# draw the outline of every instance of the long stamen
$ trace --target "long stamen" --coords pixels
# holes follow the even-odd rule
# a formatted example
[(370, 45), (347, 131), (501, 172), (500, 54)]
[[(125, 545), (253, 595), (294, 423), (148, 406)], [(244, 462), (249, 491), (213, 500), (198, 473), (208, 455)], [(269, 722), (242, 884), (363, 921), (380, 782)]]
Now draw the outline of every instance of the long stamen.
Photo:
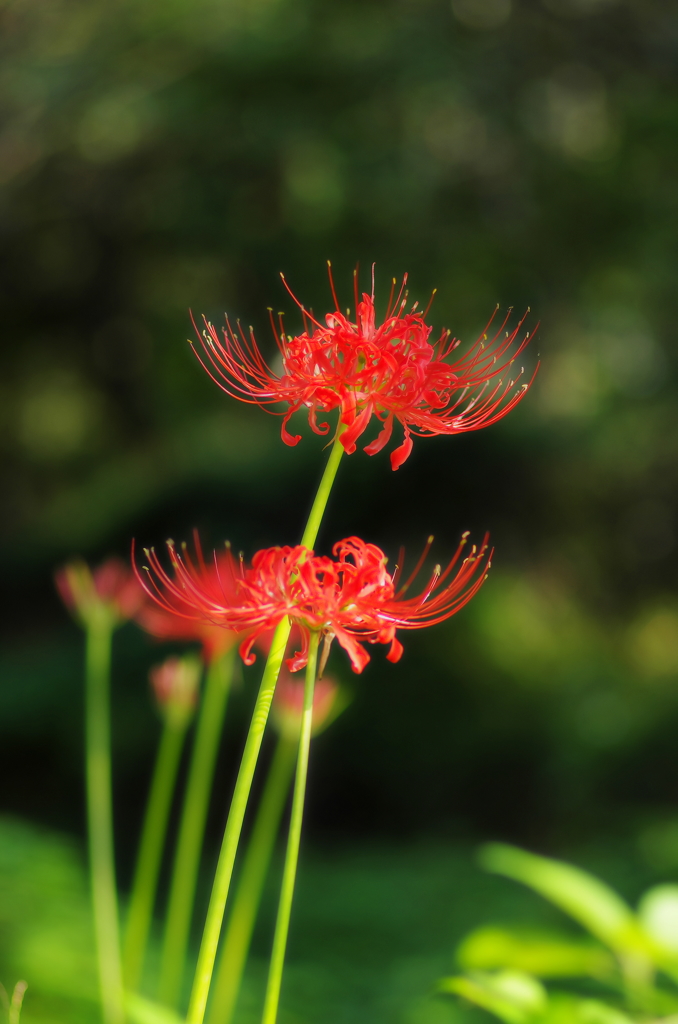
[(425, 319), (429, 312), (437, 292), (437, 287), (432, 290), (431, 296), (427, 305), (427, 306), (422, 315)]
[(331, 262), (328, 259), (327, 264), (330, 287), (332, 295), (336, 310), (339, 311), (340, 308), (339, 303), (337, 296), (333, 279)]
[(419, 572), (428, 554), (434, 539), (433, 535), (428, 537), (426, 544), (414, 569), (408, 578), (406, 582), (400, 589), (398, 596), (403, 596)]

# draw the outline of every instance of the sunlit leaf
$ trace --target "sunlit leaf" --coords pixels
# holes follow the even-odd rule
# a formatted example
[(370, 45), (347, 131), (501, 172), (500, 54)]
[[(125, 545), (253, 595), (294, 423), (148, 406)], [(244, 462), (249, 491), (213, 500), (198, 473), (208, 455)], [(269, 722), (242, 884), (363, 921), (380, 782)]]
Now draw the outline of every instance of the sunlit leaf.
[(644, 929), (651, 938), (664, 950), (674, 956), (678, 956), (678, 885), (665, 884), (655, 887), (646, 892), (639, 904), (638, 911), (639, 918)]
[(619, 895), (599, 879), (572, 865), (535, 855), (504, 844), (488, 844), (481, 849), (480, 861), (486, 869), (524, 883), (569, 914), (603, 942), (618, 953), (641, 955), (648, 952), (649, 945), (632, 911)]
[(617, 1009), (599, 1001), (593, 1000), (585, 1000), (579, 1003), (577, 1010), (577, 1020), (584, 1024), (634, 1024), (633, 1020), (628, 1016)]
[(548, 933), (535, 931), (518, 932), (497, 926), (488, 926), (476, 930), (464, 939), (457, 952), (459, 964), (466, 970), (491, 970), (503, 968), (520, 971), (542, 977), (606, 977), (615, 971), (615, 959), (605, 950), (592, 942), (571, 940)]
[(508, 1024), (531, 1024), (540, 1021), (547, 1005), (547, 997), (545, 989), (536, 979), (518, 971), (505, 971), (495, 974), (476, 973), (471, 977), (454, 976), (442, 979), (439, 984), (439, 991), (457, 995), (490, 1012)]
[(539, 1024), (637, 1024), (639, 1023), (618, 1009), (598, 1000), (584, 999), (566, 993), (554, 993), (549, 999), (547, 1010)]

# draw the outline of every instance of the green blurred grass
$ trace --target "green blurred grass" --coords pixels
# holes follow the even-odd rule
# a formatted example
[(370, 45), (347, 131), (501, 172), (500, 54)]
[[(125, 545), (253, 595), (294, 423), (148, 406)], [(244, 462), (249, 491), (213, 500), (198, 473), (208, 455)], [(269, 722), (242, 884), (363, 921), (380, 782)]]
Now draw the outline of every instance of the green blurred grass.
[[(533, 893), (509, 881), (482, 873), (471, 847), (439, 842), (363, 845), (353, 843), (303, 849), (283, 993), (281, 1024), (465, 1024), (486, 1019), (483, 1013), (434, 994), (436, 981), (456, 968), (455, 949), (465, 935), (482, 925), (497, 924), (545, 929), (575, 936), (580, 932), (567, 918)], [(0, 979), (8, 989), (21, 977), (29, 983), (22, 1024), (94, 1024), (98, 1019), (93, 938), (83, 850), (75, 840), (16, 819), (0, 818)], [(279, 861), (270, 877), (239, 1004), (236, 1024), (255, 1024), (259, 1019), (276, 903)], [(579, 858), (635, 899), (654, 874), (632, 850), (608, 845), (579, 852)], [(157, 948), (151, 948), (145, 984), (147, 995), (153, 996)], [(205, 875), (202, 887), (206, 892), (210, 881)]]
[[(488, 915), (515, 921), (527, 914), (538, 921), (549, 920), (553, 913), (530, 894), (480, 873), (470, 851), (444, 845), (423, 844), (406, 847), (387, 846), (306, 850), (303, 856), (284, 989), (281, 1024), (442, 1024), (476, 1019), (475, 1015), (431, 994), (437, 979), (453, 967), (453, 950), (462, 936)], [(20, 977), (29, 983), (22, 1024), (89, 1024), (97, 1021), (95, 964), (88, 892), (82, 851), (74, 841), (15, 819), (0, 820), (0, 977), (8, 988)], [(259, 1019), (275, 902), (275, 879), (271, 878), (239, 1007), (238, 1024), (249, 1024)], [(146, 983), (151, 995), (153, 959)]]

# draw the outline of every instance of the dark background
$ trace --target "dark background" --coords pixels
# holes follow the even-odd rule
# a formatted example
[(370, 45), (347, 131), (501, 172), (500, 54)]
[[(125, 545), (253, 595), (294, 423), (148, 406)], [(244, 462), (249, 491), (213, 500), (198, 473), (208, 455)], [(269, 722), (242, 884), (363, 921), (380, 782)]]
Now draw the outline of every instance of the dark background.
[[(52, 567), (79, 553), (94, 563), (112, 551), (128, 558), (131, 537), (155, 545), (199, 526), (206, 545), (229, 539), (245, 551), (298, 539), (326, 455), (301, 419), (296, 450), (279, 441), (279, 420), (231, 401), (210, 382), (190, 353), (188, 310), (253, 323), (263, 350), (273, 353), (266, 306), (287, 310), (288, 330), (300, 320), (277, 275), (282, 270), (299, 298), (318, 312), (330, 308), (325, 262), (330, 257), (342, 301), (351, 302), (351, 271), (359, 261), (366, 288), (373, 260), (382, 312), (392, 276), (410, 273), (410, 295), (424, 302), (438, 288), (430, 319), (471, 343), (498, 302), (542, 323), (525, 366), (543, 361), (534, 389), (506, 421), (474, 435), (418, 441), (406, 466), (393, 475), (386, 454), (345, 458), (317, 548), (354, 532), (382, 545), (394, 559), (402, 542), (414, 559), (429, 532), (437, 535), (433, 559), (445, 560), (462, 530), (491, 531), (497, 551), (491, 578), (473, 603), (448, 624), (405, 638), (406, 656), (393, 667), (376, 648), (368, 671), (355, 678), (342, 654), (333, 653), (333, 669), (355, 693), (352, 706), (315, 747), (307, 832), (316, 843), (417, 837), (506, 838), (552, 852), (600, 836), (624, 837), (660, 867), (678, 867), (678, 606), (675, 534), (678, 463), (675, 282), (678, 275), (678, 7), (656, 0), (384, 0), (149, 0), (111, 5), (97, 0), (2, 3), (0, 178), (2, 344), (1, 397), (3, 633), (0, 692), (0, 801), (7, 812), (82, 835), (80, 635), (53, 593)], [(144, 676), (162, 650), (128, 625), (115, 639), (116, 810), (123, 885), (128, 875), (158, 731)], [(217, 840), (257, 676), (249, 669), (232, 704), (210, 831)]]

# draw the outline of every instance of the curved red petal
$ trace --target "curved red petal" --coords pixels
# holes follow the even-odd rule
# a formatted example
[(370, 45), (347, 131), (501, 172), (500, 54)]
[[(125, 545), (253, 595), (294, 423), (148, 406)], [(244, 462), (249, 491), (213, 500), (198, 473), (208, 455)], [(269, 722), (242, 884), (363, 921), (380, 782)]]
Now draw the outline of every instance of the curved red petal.
[(301, 435), (291, 435), (287, 429), (287, 425), (291, 417), (298, 409), (294, 408), (283, 419), (281, 426), (281, 437), (284, 443), (290, 446), (296, 446), (301, 439)]
[(401, 467), (410, 455), (413, 447), (413, 442), (408, 428), (406, 426), (404, 440), (402, 445), (392, 451), (390, 455), (391, 467), (395, 471)]
[(391, 645), (386, 657), (389, 662), (395, 663), (399, 661), (403, 653), (403, 646), (394, 635)]
[(382, 429), (376, 439), (374, 440), (363, 449), (369, 456), (376, 454), (383, 449), (390, 439), (392, 434), (393, 422), (393, 415), (391, 414), (387, 417)]

